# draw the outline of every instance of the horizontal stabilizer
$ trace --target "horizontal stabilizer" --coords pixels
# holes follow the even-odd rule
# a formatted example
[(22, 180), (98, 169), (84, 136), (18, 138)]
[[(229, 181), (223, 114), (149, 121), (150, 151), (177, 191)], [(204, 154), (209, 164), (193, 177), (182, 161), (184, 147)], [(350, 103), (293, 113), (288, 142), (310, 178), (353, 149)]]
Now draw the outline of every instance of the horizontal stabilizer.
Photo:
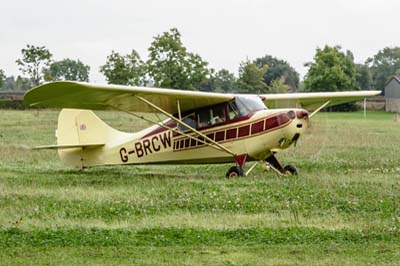
[(37, 150), (42, 149), (60, 149), (79, 148), (93, 148), (100, 147), (106, 145), (103, 143), (89, 143), (87, 144), (71, 144), (55, 145), (51, 145), (37, 146), (31, 149)]

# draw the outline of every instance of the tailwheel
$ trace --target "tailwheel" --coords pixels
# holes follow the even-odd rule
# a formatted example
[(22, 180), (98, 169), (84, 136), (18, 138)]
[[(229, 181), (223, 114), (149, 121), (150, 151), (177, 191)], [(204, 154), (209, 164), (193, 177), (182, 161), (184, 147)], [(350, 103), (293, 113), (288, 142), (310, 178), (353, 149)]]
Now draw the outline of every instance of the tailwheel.
[(233, 178), (241, 176), (244, 176), (244, 172), (243, 169), (237, 166), (234, 166), (230, 168), (229, 169), (226, 174), (226, 178)]
[(286, 173), (290, 173), (290, 175), (295, 175), (296, 177), (299, 173), (298, 169), (293, 165), (289, 164), (284, 167), (284, 168), (286, 171)]

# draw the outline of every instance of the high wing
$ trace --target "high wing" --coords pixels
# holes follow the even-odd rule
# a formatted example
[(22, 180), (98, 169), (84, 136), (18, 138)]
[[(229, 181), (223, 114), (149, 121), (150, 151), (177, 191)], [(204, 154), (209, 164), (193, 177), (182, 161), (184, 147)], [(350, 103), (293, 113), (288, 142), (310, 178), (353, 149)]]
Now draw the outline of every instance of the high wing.
[[(135, 112), (147, 112), (158, 113), (157, 109), (144, 102), (147, 100), (159, 108), (171, 114), (178, 113), (178, 101), (181, 112), (215, 104), (226, 102), (234, 99), (235, 95), (231, 94), (191, 91), (142, 87), (136, 87), (117, 85), (105, 85), (66, 81), (59, 81), (41, 85), (26, 92), (24, 100), (32, 106), (39, 106), (61, 108), (68, 108), (98, 110), (115, 110)], [(330, 106), (353, 101), (380, 94), (380, 91), (352, 91), (350, 92), (329, 92), (307, 93), (271, 94), (260, 95), (268, 108), (286, 108), (301, 107), (310, 110), (315, 109), (328, 102), (327, 106)]]
[(381, 91), (349, 91), (345, 92), (327, 92), (305, 93), (298, 93), (276, 94), (270, 94), (260, 95), (263, 99), (265, 105), (269, 108), (291, 108), (295, 107), (313, 110), (319, 107), (323, 104), (329, 101), (326, 107), (354, 101), (373, 96), (377, 95), (381, 93)]
[(173, 114), (178, 112), (178, 100), (181, 112), (201, 107), (225, 102), (234, 98), (234, 95), (228, 94), (178, 90), (143, 87), (136, 87), (117, 85), (105, 85), (65, 81), (59, 81), (45, 84), (32, 89), (27, 92), (24, 97), (25, 102), (33, 106), (37, 106), (61, 108), (68, 108), (98, 110), (115, 110), (135, 112), (147, 112), (158, 113), (155, 109), (137, 98), (142, 97), (167, 112)]

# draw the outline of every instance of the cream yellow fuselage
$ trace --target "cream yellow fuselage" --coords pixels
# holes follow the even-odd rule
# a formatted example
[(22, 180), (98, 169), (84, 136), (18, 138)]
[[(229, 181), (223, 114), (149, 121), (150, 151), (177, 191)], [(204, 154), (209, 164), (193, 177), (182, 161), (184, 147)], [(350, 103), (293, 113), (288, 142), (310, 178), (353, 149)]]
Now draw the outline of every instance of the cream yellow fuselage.
[[(67, 164), (82, 167), (98, 165), (133, 164), (202, 163), (216, 163), (233, 162), (234, 158), (231, 154), (211, 147), (212, 143), (205, 144), (156, 125), (136, 133), (125, 133), (110, 129), (103, 147), (95, 147), (64, 149), (59, 150), (60, 157)], [(211, 127), (199, 131), (238, 155), (247, 154), (247, 160), (263, 160), (275, 152), (289, 147), (302, 135), (309, 125), (309, 120), (307, 116), (299, 118), (299, 113), (304, 115), (306, 111), (301, 109), (274, 109), (258, 111), (248, 117), (237, 122)], [(77, 130), (89, 130), (90, 125), (84, 124), (77, 126)], [(288, 112), (294, 112), (295, 117), (289, 118)], [(187, 134), (198, 137), (196, 133), (187, 132)], [(176, 128), (176, 123), (171, 126)]]

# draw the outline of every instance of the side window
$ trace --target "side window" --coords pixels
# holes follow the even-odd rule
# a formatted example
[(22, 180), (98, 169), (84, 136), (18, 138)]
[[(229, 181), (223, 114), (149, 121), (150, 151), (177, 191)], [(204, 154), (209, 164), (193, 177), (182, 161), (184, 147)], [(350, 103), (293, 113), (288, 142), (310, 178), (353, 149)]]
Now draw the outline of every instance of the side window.
[(226, 121), (225, 109), (225, 105), (218, 105), (220, 106), (215, 106), (210, 108), (201, 110), (197, 114), (197, 119), (199, 128), (202, 128), (210, 126), (217, 125)]
[[(196, 129), (197, 127), (196, 121), (195, 119), (195, 115), (196, 114), (192, 113), (188, 115), (186, 115), (183, 119), (182, 117), (182, 121), (191, 127)], [(178, 129), (183, 132), (191, 131), (190, 130), (190, 129), (180, 124), (178, 124)]]
[(235, 102), (231, 101), (233, 102), (229, 102), (228, 106), (229, 118), (231, 120), (232, 120), (236, 118), (240, 117), (240, 113), (237, 106)]
[(223, 105), (219, 105), (221, 106), (214, 107), (210, 110), (211, 112), (211, 122), (210, 120), (211, 125), (215, 125), (218, 124), (223, 123), (226, 121), (225, 110), (225, 106)]
[(197, 119), (199, 127), (200, 128), (206, 127), (210, 125), (210, 119), (211, 119), (210, 115), (210, 111), (209, 109), (205, 109), (198, 112), (197, 117)]

